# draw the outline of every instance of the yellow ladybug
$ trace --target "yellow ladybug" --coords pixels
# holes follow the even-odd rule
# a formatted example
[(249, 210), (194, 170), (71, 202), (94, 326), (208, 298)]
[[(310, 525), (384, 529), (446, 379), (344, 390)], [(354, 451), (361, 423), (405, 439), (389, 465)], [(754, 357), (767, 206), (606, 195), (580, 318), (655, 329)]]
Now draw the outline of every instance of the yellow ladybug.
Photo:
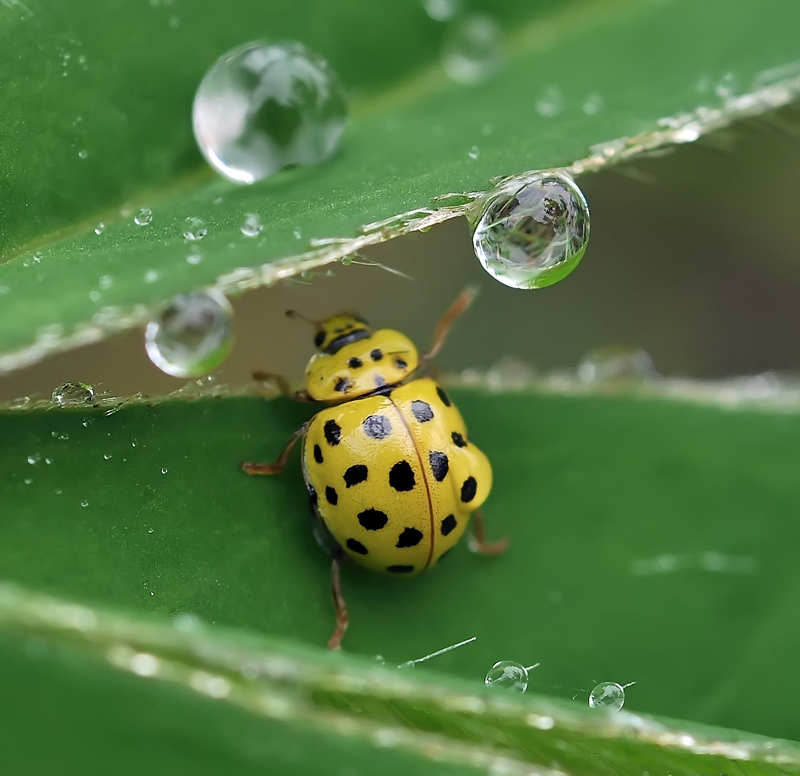
[(362, 317), (347, 312), (320, 322), (309, 321), (317, 328), (314, 343), (319, 351), (308, 361), (305, 390), (292, 394), (285, 379), (257, 372), (257, 379), (276, 379), (282, 391), (301, 400), (328, 404), (294, 434), (274, 464), (244, 462), (241, 468), (248, 474), (278, 474), (283, 470), (298, 439), (303, 438), (302, 464), (318, 541), (332, 557), (332, 592), (336, 613), (336, 627), (327, 647), (338, 650), (349, 621), (340, 583), (339, 565), (346, 557), (369, 570), (400, 577), (412, 577), (434, 566), (464, 533), (471, 514), (476, 514), (471, 549), (486, 555), (505, 551), (508, 541), (486, 542), (480, 508), (487, 497), (493, 480), (488, 458), (470, 441), (460, 413), (442, 388), (431, 378), (414, 376), (436, 356), (456, 318), (466, 310), (477, 292), (467, 288), (439, 321), (430, 352), (420, 358), (414, 345), (403, 333), (387, 329), (373, 331)]

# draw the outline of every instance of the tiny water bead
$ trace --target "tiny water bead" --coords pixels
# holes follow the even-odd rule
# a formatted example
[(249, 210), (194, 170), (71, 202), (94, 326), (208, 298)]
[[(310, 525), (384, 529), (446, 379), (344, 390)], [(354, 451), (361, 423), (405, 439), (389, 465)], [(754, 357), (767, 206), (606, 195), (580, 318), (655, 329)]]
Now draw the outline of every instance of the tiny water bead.
[(96, 225), (94, 229), (94, 233), (99, 236), (100, 235), (101, 235), (105, 232), (106, 228), (106, 227), (105, 223), (101, 221)]
[(536, 289), (554, 284), (572, 272), (584, 256), (589, 238), (589, 209), (581, 191), (571, 179), (561, 173), (545, 173), (516, 189), (505, 188), (493, 197), (473, 227), (473, 244), (476, 255), (487, 272), (504, 285), (521, 289)]
[(95, 392), (92, 386), (81, 382), (67, 382), (57, 387), (52, 394), (52, 402), (60, 407), (81, 404), (91, 404), (94, 399)]
[(588, 704), (590, 708), (602, 708), (617, 711), (621, 710), (625, 701), (625, 691), (623, 686), (613, 682), (601, 682), (594, 687), (589, 695)]
[(184, 222), (183, 233), (184, 238), (189, 241), (198, 241), (204, 238), (207, 233), (207, 228), (206, 224), (202, 219), (195, 217), (187, 217)]
[(443, 43), (442, 54), (442, 66), (449, 77), (454, 81), (465, 84), (474, 84), (485, 80), (498, 68), (502, 60), (501, 30), (498, 24), (491, 16), (480, 14), (473, 14), (453, 23), (448, 30)]
[(484, 679), (485, 685), (490, 687), (510, 689), (520, 692), (524, 692), (527, 690), (529, 678), (529, 671), (539, 665), (537, 664), (527, 668), (519, 663), (512, 661), (497, 661), (489, 670)]
[(145, 334), (145, 347), (150, 360), (165, 373), (177, 377), (197, 377), (218, 367), (226, 357), (233, 343), (232, 308), (226, 297), (216, 290), (209, 290), (176, 296), (157, 319), (148, 323)]
[(152, 221), (153, 216), (151, 210), (145, 206), (137, 210), (134, 216), (134, 221), (136, 225), (141, 226), (149, 225)]
[(263, 229), (263, 224), (260, 217), (257, 214), (247, 213), (244, 218), (241, 225), (240, 230), (243, 235), (247, 237), (255, 237), (259, 235)]
[(193, 124), (196, 140), (207, 161), (222, 175), (233, 181), (249, 184), (267, 177), (289, 165), (310, 165), (329, 157), (337, 150), (346, 124), (347, 107), (344, 89), (338, 77), (325, 60), (298, 42), (271, 43), (263, 41), (255, 41), (235, 48), (223, 55), (204, 76), (196, 94), (193, 109)]

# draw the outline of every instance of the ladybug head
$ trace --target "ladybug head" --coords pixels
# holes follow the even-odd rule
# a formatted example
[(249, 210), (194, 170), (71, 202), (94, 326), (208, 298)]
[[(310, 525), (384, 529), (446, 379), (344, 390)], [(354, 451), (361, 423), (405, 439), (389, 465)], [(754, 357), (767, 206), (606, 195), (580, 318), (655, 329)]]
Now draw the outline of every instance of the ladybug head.
[(288, 317), (303, 319), (315, 326), (314, 345), (323, 353), (333, 355), (347, 345), (370, 337), (372, 330), (364, 319), (356, 314), (348, 312), (335, 315), (323, 321), (313, 321), (291, 310), (286, 312)]

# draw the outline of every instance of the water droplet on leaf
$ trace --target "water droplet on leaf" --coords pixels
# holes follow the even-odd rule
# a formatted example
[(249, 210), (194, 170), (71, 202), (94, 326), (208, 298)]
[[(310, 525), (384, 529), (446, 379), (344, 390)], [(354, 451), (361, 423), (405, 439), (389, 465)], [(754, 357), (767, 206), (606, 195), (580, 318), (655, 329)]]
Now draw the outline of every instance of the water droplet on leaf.
[(577, 376), (580, 381), (590, 383), (640, 380), (659, 376), (653, 361), (647, 352), (641, 349), (613, 346), (589, 351), (581, 360), (577, 368)]
[(513, 661), (497, 661), (490, 669), (487, 673), (484, 680), (486, 685), (491, 687), (511, 689), (520, 692), (525, 692), (528, 685), (528, 671), (525, 667), (518, 663)]
[(274, 44), (256, 40), (235, 48), (222, 56), (205, 75), (198, 89), (193, 106), (193, 123), (196, 140), (207, 161), (222, 175), (237, 182), (249, 184), (267, 177), (288, 165), (309, 165), (329, 157), (338, 148), (346, 122), (347, 107), (344, 89), (338, 77), (326, 61), (297, 42)]
[(106, 225), (101, 221), (95, 226), (94, 231), (96, 235), (102, 235), (106, 228)]
[(602, 111), (604, 107), (604, 101), (602, 95), (597, 92), (593, 92), (587, 96), (582, 105), (583, 112), (587, 115), (596, 115)]
[(78, 152), (78, 155), (81, 160), (85, 160), (88, 156), (88, 151), (84, 149), (83, 149)]
[(204, 238), (207, 233), (207, 227), (205, 223), (202, 219), (195, 217), (187, 217), (184, 222), (183, 235), (186, 240), (191, 241), (198, 241)]
[(53, 392), (51, 398), (53, 403), (59, 406), (65, 406), (85, 404), (89, 404), (93, 401), (95, 393), (92, 386), (81, 382), (67, 382), (57, 387)]
[(488, 273), (507, 286), (524, 289), (541, 288), (557, 282), (573, 271), (583, 257), (589, 238), (589, 211), (582, 192), (569, 177), (556, 173), (544, 173), (538, 178), (515, 189), (504, 189), (493, 197), (473, 228), (473, 246), (482, 265)]
[(480, 157), (480, 150), (477, 145), (473, 145), (468, 154), (469, 158), (476, 160)]
[(618, 711), (622, 709), (625, 701), (625, 691), (623, 687), (617, 683), (613, 682), (601, 682), (594, 687), (589, 696), (588, 703), (591, 708), (603, 708)]
[(146, 207), (142, 207), (135, 213), (134, 217), (134, 221), (137, 225), (142, 226), (149, 225), (152, 221), (153, 216), (151, 210)]
[(247, 237), (255, 237), (259, 235), (263, 229), (263, 224), (258, 214), (248, 213), (244, 218), (240, 228), (243, 235)]
[(548, 118), (558, 115), (563, 109), (564, 103), (564, 99), (560, 89), (556, 86), (551, 85), (546, 88), (541, 96), (536, 103), (536, 109), (539, 114)]
[(186, 262), (192, 265), (198, 265), (202, 260), (204, 256), (200, 253), (195, 252), (190, 254), (186, 256)]
[(446, 73), (452, 80), (465, 84), (473, 84), (485, 80), (499, 67), (502, 58), (501, 31), (496, 21), (489, 15), (476, 14), (468, 16), (452, 24), (445, 37), (442, 50), (442, 65)]

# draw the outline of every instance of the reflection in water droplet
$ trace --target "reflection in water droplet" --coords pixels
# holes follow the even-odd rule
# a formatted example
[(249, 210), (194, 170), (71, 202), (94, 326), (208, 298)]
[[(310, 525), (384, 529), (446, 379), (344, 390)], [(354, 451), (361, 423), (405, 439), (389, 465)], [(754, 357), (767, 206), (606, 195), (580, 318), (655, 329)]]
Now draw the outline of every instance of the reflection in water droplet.
[(233, 343), (232, 308), (226, 297), (217, 290), (210, 290), (176, 296), (158, 319), (149, 323), (146, 329), (145, 340), (146, 351), (152, 362), (165, 373), (178, 377), (196, 377), (211, 371), (220, 365), (227, 355)]
[(577, 376), (582, 382), (593, 383), (612, 381), (631, 381), (657, 377), (658, 373), (651, 357), (645, 350), (613, 346), (593, 350), (587, 353), (581, 360), (577, 368)]
[(541, 115), (549, 118), (557, 115), (563, 110), (564, 104), (564, 99), (561, 91), (557, 86), (551, 85), (546, 88), (541, 96), (536, 103), (536, 110)]
[(337, 150), (346, 122), (347, 105), (343, 86), (327, 62), (297, 42), (273, 44), (256, 40), (235, 48), (221, 57), (204, 76), (196, 94), (193, 109), (193, 123), (196, 140), (207, 161), (222, 175), (237, 182), (249, 184), (269, 176), (288, 165), (309, 165), (325, 159)]
[(443, 22), (453, 19), (461, 9), (463, 3), (462, 0), (423, 0), (424, 9), (429, 17), (434, 20)]
[(263, 224), (258, 214), (248, 213), (243, 220), (240, 229), (243, 235), (247, 237), (255, 237), (259, 235), (263, 229)]
[(88, 404), (93, 401), (95, 393), (92, 386), (81, 382), (68, 382), (57, 387), (53, 392), (51, 398), (53, 403), (59, 406), (67, 406), (79, 404)]
[(143, 207), (138, 210), (134, 216), (134, 221), (137, 225), (142, 226), (149, 225), (152, 221), (152, 212), (148, 207)]
[(207, 227), (205, 223), (202, 219), (195, 217), (187, 217), (184, 222), (183, 235), (186, 240), (191, 241), (198, 241), (204, 238), (207, 233)]
[(442, 50), (442, 65), (446, 73), (452, 80), (465, 84), (474, 84), (487, 79), (499, 66), (502, 60), (501, 33), (500, 27), (490, 15), (476, 14), (466, 17), (452, 24), (445, 37)]
[(623, 687), (617, 683), (613, 682), (601, 682), (594, 687), (589, 696), (588, 703), (591, 708), (602, 708), (617, 711), (621, 710), (625, 701), (625, 692)]
[(106, 227), (105, 223), (101, 221), (95, 226), (94, 231), (96, 235), (101, 235), (105, 231)]
[(525, 692), (528, 685), (528, 670), (520, 664), (514, 661), (497, 661), (490, 669), (487, 673), (484, 680), (486, 685), (492, 687), (512, 689), (521, 692)]
[(539, 178), (515, 190), (507, 188), (493, 197), (473, 228), (473, 246), (482, 265), (488, 273), (505, 285), (516, 288), (541, 288), (557, 282), (573, 271), (583, 257), (589, 238), (589, 211), (582, 192), (569, 177), (556, 173), (543, 173)]

